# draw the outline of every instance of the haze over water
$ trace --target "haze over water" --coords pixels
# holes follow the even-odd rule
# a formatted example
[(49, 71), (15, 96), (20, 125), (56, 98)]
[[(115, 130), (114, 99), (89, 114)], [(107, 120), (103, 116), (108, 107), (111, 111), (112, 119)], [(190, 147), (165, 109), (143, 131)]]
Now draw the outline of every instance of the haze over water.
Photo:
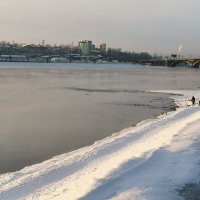
[(0, 139), (0, 173), (20, 169), (25, 166), (45, 160), (59, 154), (71, 151), (84, 146), (90, 145), (97, 140), (101, 139), (130, 126), (134, 125), (144, 119), (151, 118), (169, 109), (169, 105), (173, 105), (167, 94), (144, 93), (145, 90), (166, 89), (198, 89), (200, 85), (199, 77), (200, 73), (199, 69), (175, 68), (144, 67), (133, 65), (102, 65), (80, 64), (51, 64), (1, 63), (0, 76)]

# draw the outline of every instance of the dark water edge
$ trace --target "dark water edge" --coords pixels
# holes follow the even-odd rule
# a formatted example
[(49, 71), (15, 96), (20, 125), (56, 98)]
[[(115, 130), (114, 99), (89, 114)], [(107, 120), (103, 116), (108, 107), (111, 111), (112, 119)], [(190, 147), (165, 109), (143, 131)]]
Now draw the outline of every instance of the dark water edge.
[(187, 184), (178, 190), (177, 190), (180, 195), (181, 196), (185, 199), (183, 200), (200, 200), (200, 183), (189, 183), (191, 184)]

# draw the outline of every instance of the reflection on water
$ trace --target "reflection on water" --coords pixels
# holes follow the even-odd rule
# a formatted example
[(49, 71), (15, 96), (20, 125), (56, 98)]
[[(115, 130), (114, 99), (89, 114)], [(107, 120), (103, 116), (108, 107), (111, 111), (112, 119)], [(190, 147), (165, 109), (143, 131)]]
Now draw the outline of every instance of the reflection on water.
[(178, 89), (182, 88), (189, 89), (197, 89), (200, 84), (199, 74), (198, 70), (167, 68), (154, 68), (133, 66), (119, 65), (108, 68), (110, 66), (79, 66), (50, 65), (50, 67), (41, 64), (13, 63), (1, 63), (0, 74), (0, 157), (0, 173), (16, 170), (28, 165), (42, 161), (56, 155), (74, 150), (81, 147), (92, 144), (95, 141), (101, 139), (130, 126), (144, 119), (153, 117), (169, 109), (173, 102), (164, 94), (146, 93), (145, 90), (154, 89)]

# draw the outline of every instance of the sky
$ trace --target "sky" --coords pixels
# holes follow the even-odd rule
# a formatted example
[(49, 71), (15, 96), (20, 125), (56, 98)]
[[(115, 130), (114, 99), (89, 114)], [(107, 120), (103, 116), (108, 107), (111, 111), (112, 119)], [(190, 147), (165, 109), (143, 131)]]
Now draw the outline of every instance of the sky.
[(44, 39), (46, 44), (72, 44), (77, 45), (78, 41), (83, 40), (91, 40), (95, 44), (106, 43), (107, 47), (120, 48), (125, 51), (144, 52), (155, 53), (159, 55), (170, 55), (173, 53), (178, 53), (180, 45), (182, 46), (180, 54), (187, 56), (200, 56), (200, 28), (199, 24), (200, 18), (200, 13), (199, 9), (200, 5), (200, 0), (1, 0), (0, 25), (1, 23), (0, 41), (5, 41), (29, 44), (40, 44)]

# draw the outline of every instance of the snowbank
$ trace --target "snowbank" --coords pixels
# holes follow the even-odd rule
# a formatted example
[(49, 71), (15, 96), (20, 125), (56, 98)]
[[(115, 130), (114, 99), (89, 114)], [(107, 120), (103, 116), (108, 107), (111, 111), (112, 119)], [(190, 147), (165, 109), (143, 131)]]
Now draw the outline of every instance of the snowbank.
[(175, 98), (179, 107), (175, 112), (171, 112), (163, 115), (154, 120), (147, 120), (140, 123), (135, 127), (132, 127), (122, 131), (100, 141), (95, 142), (92, 146), (86, 147), (73, 152), (61, 155), (39, 164), (27, 167), (17, 172), (4, 174), (0, 176), (0, 200), (11, 199), (50, 199), (61, 200), (59, 199), (72, 200), (78, 199), (87, 200), (96, 200), (111, 199), (115, 200), (128, 199), (164, 200), (179, 199), (176, 189), (185, 183), (199, 181), (198, 175), (200, 171), (199, 164), (200, 155), (199, 151), (200, 137), (200, 109), (199, 105), (191, 106), (191, 101), (187, 101), (194, 95), (198, 100), (200, 97), (200, 92), (196, 91), (164, 91), (169, 93), (184, 94)]

